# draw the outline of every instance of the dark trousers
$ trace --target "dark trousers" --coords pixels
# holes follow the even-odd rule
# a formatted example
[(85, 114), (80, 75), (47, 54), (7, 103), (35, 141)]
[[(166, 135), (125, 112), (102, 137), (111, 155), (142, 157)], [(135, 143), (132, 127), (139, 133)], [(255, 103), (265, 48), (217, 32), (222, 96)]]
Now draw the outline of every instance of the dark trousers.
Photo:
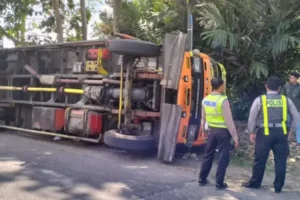
[(212, 128), (211, 127), (210, 132), (208, 135), (208, 140), (206, 145), (205, 154), (203, 159), (199, 177), (200, 180), (206, 180), (211, 170), (215, 152), (217, 147), (218, 147), (219, 152), (219, 156), (218, 165), (216, 176), (216, 184), (223, 184), (227, 167), (228, 167), (230, 159), (230, 141), (231, 137), (229, 132), (227, 129), (217, 128)]
[(256, 137), (255, 150), (255, 156), (253, 168), (252, 176), (250, 180), (250, 184), (254, 186), (261, 186), (265, 170), (266, 163), (269, 155), (270, 150), (272, 149), (274, 155), (275, 163), (275, 177), (274, 186), (275, 190), (281, 190), (284, 185), (285, 181), (286, 171), (286, 167), (287, 159), (289, 154), (288, 135), (284, 135), (282, 128), (270, 128), (268, 137), (265, 135), (263, 129), (259, 130)]

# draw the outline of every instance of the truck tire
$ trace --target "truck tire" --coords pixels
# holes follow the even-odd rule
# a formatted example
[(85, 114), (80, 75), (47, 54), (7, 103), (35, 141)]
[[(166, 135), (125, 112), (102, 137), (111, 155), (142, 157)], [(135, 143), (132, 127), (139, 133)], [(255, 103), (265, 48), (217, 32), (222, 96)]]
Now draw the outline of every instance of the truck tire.
[(104, 143), (109, 146), (112, 147), (120, 149), (129, 150), (140, 151), (149, 150), (155, 148), (155, 146), (154, 137), (150, 136), (137, 136), (121, 134), (116, 131), (118, 130), (111, 130), (104, 133)]
[(159, 56), (160, 52), (160, 46), (150, 42), (136, 40), (124, 39), (117, 39), (115, 40), (111, 40), (107, 43), (109, 43), (108, 47), (109, 51), (110, 51), (117, 54), (124, 55), (142, 57), (154, 57)]

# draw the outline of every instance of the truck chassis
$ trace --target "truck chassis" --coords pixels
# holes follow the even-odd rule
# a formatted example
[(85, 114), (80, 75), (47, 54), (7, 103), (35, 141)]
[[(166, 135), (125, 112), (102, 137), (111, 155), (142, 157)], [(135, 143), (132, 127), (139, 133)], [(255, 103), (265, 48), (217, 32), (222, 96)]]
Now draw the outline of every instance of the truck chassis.
[(215, 72), (222, 70), (218, 65), (213, 65), (210, 57), (197, 51), (185, 51), (186, 34), (166, 34), (163, 47), (149, 42), (129, 39), (99, 40), (47, 45), (0, 50), (0, 88), (1, 92), (0, 105), (0, 117), (4, 123), (0, 128), (61, 137), (89, 142), (102, 143), (112, 147), (130, 150), (146, 150), (158, 147), (158, 158), (164, 161), (172, 162), (177, 144), (181, 144), (191, 148), (205, 143), (205, 138), (200, 127), (201, 111), (201, 101), (211, 90), (209, 83), (212, 77), (217, 76)]

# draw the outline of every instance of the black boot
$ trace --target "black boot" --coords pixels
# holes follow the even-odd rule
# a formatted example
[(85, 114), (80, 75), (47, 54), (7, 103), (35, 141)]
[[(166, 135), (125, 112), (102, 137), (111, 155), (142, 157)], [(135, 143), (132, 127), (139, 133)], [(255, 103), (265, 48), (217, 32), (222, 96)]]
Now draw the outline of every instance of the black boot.
[(282, 191), (282, 189), (275, 189), (275, 193), (281, 193)]
[(208, 183), (207, 179), (202, 179), (204, 180), (200, 179), (199, 178), (198, 184), (199, 182), (199, 186), (204, 186), (208, 184)]
[(245, 182), (241, 184), (243, 185), (242, 186), (246, 188), (254, 189), (258, 189), (261, 187), (257, 185), (252, 184), (254, 183), (249, 182)]
[(218, 190), (222, 190), (228, 188), (228, 184), (226, 183), (222, 183), (224, 184), (216, 184), (216, 189)]

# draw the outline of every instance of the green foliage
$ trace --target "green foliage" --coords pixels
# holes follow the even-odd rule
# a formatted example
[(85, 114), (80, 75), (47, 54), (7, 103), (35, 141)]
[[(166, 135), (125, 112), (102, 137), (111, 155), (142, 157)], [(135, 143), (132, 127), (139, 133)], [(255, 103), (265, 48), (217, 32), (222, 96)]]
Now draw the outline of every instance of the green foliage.
[[(53, 11), (52, 2), (51, 0), (7, 0), (0, 3), (0, 16), (2, 16), (4, 20), (4, 26), (0, 28), (0, 39), (4, 36), (12, 40), (16, 44), (14, 45), (38, 44), (44, 41), (45, 43), (54, 42), (46, 35), (55, 31), (56, 23)], [(73, 40), (80, 40), (82, 35), (81, 28), (81, 23), (80, 6), (72, 0), (66, 1), (60, 1), (60, 7), (65, 29), (64, 31), (67, 35), (66, 40), (70, 41)], [(41, 36), (38, 36), (34, 33), (28, 35), (30, 28), (26, 27), (26, 21), (27, 17), (33, 17), (37, 16), (41, 18), (46, 18), (39, 25), (35, 24), (34, 27), (40, 29), (46, 34)], [(90, 21), (92, 15), (88, 8), (87, 11), (87, 21)], [(38, 12), (33, 9), (34, 5), (42, 8), (42, 12)], [(27, 37), (24, 36), (27, 31)]]
[[(63, 22), (64, 31), (67, 36), (66, 41), (76, 41), (81, 40), (82, 36), (81, 23), (81, 18), (80, 7), (79, 3), (75, 3), (74, 0), (70, 0), (64, 1), (61, 0), (60, 3), (61, 14)], [(51, 1), (47, 0), (42, 0), (41, 3), (42, 9), (43, 7), (43, 12), (46, 13), (46, 19), (42, 21), (39, 28), (45, 30), (46, 33), (55, 32), (56, 24)], [(89, 9), (86, 8), (87, 22), (89, 22), (91, 18), (92, 15)]]
[[(216, 61), (221, 62), (226, 66), (228, 73), (228, 85), (229, 91), (236, 113), (243, 113), (243, 116), (238, 116), (241, 120), (245, 118), (253, 99), (264, 92), (264, 80), (270, 75), (276, 74), (284, 79), (288, 72), (300, 66), (300, 55), (299, 51), (300, 39), (300, 0), (203, 0), (199, 1), (192, 1), (193, 7), (193, 14), (195, 19), (194, 26), (194, 46), (204, 52), (211, 55)], [(158, 43), (162, 42), (163, 37), (166, 32), (179, 31), (186, 32), (186, 7), (183, 0), (174, 1), (170, 0), (135, 0), (131, 1), (123, 1), (121, 7), (120, 28), (121, 32), (146, 40)], [(111, 35), (113, 18), (106, 13), (101, 13), (100, 17), (103, 21), (95, 25), (95, 36), (104, 36)]]
[(285, 79), (286, 73), (300, 63), (300, 55), (297, 47), (300, 43), (300, 35), (299, 10), (300, 2), (295, 0), (251, 0), (228, 0), (220, 1), (216, 0), (210, 1), (207, 0), (197, 6), (197, 11), (201, 17), (198, 18), (200, 26), (204, 27), (204, 32), (201, 34), (208, 45), (214, 48), (217, 46), (221, 51), (213, 53), (225, 64), (228, 71), (228, 83), (232, 86), (230, 91), (234, 100), (235, 108), (238, 113), (249, 109), (249, 106), (255, 97), (253, 94), (259, 95), (264, 91), (264, 87), (259, 87), (270, 74), (275, 74)]
[(250, 73), (253, 77), (253, 75), (258, 78), (261, 78), (261, 75), (263, 75), (265, 79), (266, 78), (268, 77), (268, 66), (262, 63), (258, 62), (252, 62), (250, 68)]
[(25, 44), (26, 21), (27, 15), (31, 16), (35, 14), (32, 8), (32, 6), (37, 4), (37, 0), (5, 0), (7, 1), (0, 2), (0, 14), (3, 18), (4, 24), (4, 26), (0, 27), (0, 38), (4, 36), (5, 36), (13, 41), (16, 45), (20, 45)]
[[(300, 0), (191, 0), (194, 19), (194, 47), (208, 54), (218, 62), (222, 62), (227, 69), (229, 95), (233, 102), (235, 113), (244, 113), (239, 118), (244, 118), (254, 98), (264, 92), (264, 80), (270, 75), (276, 74), (285, 79), (289, 72), (300, 68)], [(161, 44), (165, 33), (178, 31), (186, 32), (187, 26), (187, 20), (185, 0), (123, 0), (120, 7), (119, 18), (119, 26), (120, 32), (134, 36), (140, 39), (150, 41)], [(25, 24), (27, 16), (38, 15), (46, 18), (38, 25), (46, 34), (55, 31), (56, 23), (51, 0), (7, 0), (0, 3), (0, 15), (4, 16), (5, 26), (0, 27), (0, 37), (5, 36), (14, 41), (16, 45), (24, 45), (27, 41), (39, 43), (41, 37), (33, 35), (29, 38), (25, 37), (26, 28)], [(61, 1), (60, 0), (60, 11), (62, 15), (64, 31), (67, 35), (66, 41), (81, 39), (81, 25), (80, 6), (73, 0)], [(96, 22), (93, 26), (94, 31), (93, 36), (104, 38), (111, 37), (113, 30), (113, 17), (108, 11), (101, 11), (100, 16), (101, 22)], [(33, 6), (39, 6), (44, 9), (39, 13), (33, 10)], [(91, 11), (87, 9), (87, 16), (88, 22), (92, 15)], [(45, 42), (51, 42), (49, 38), (43, 37)], [(106, 0), (107, 3), (114, 2)]]
[[(165, 33), (175, 31), (184, 31), (186, 28), (186, 9), (184, 1), (156, 0), (150, 0), (146, 1), (142, 0), (134, 0), (132, 1), (123, 1), (121, 6), (120, 15), (120, 20), (119, 24), (120, 32), (131, 35), (140, 39), (145, 40), (151, 41), (157, 43), (161, 43)], [(100, 18), (102, 22), (99, 22), (94, 25), (94, 36), (98, 36), (100, 37), (107, 36), (112, 34), (112, 27), (113, 19), (111, 15), (104, 11), (100, 14)]]
[(103, 11), (105, 12), (101, 12), (100, 15), (101, 22), (96, 22), (93, 26), (93, 32), (92, 37), (96, 37), (105, 38), (110, 35), (113, 31), (113, 19), (111, 15), (109, 15), (107, 11)]

